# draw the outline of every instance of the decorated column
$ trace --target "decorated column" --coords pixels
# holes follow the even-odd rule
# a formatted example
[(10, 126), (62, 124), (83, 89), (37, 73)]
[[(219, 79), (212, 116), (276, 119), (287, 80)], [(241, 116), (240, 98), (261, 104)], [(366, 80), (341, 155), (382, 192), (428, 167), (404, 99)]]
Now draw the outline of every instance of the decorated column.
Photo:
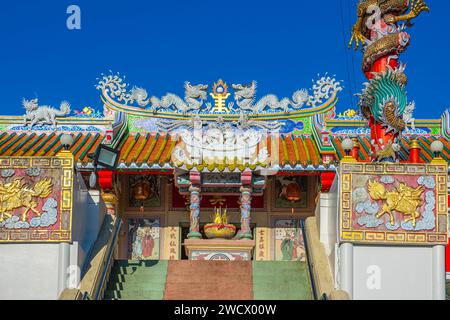
[(200, 230), (199, 224), (200, 216), (200, 208), (201, 194), (200, 196), (201, 188), (201, 174), (197, 171), (191, 171), (189, 174), (189, 179), (191, 184), (189, 188), (190, 196), (190, 231), (187, 237), (190, 239), (201, 239), (202, 237)]
[(201, 201), (200, 194), (200, 187), (195, 186), (191, 186), (189, 189), (190, 193), (190, 231), (188, 235), (189, 240), (190, 239), (194, 238), (195, 239), (201, 239), (202, 237), (199, 227), (200, 211), (200, 199)]
[(252, 188), (249, 186), (242, 186), (240, 189), (241, 195), (240, 199), (241, 205), (241, 228), (236, 237), (238, 239), (252, 239), (252, 235), (250, 226), (251, 220), (251, 198)]

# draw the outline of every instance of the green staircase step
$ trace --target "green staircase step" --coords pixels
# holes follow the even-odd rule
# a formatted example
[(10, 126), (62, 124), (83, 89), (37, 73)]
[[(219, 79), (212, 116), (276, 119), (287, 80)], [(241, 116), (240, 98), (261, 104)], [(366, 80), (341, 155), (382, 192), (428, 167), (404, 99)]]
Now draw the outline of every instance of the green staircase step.
[[(180, 267), (170, 269), (172, 280), (179, 279), (171, 282), (172, 294), (166, 297), (167, 283), (169, 261), (132, 261), (120, 260), (114, 262), (104, 296), (105, 300), (159, 300), (173, 296), (178, 298), (176, 290), (186, 287), (195, 288), (196, 291), (206, 292), (219, 290), (219, 286), (215, 289), (215, 282), (218, 271), (222, 278), (231, 279), (237, 283), (245, 282), (245, 278), (251, 277), (250, 289), (255, 300), (309, 300), (313, 298), (309, 272), (307, 263), (301, 262), (261, 261), (253, 261), (247, 270), (243, 267), (231, 268), (217, 264), (199, 263), (184, 261), (171, 263), (177, 263)], [(198, 274), (199, 278), (191, 277), (185, 265), (198, 268), (203, 271)], [(207, 271), (214, 266), (217, 270), (213, 272)]]
[(253, 261), (253, 292), (255, 300), (309, 300), (313, 299), (311, 283), (307, 264), (302, 262), (265, 261)]
[(110, 277), (110, 281), (112, 281), (120, 283), (133, 283), (146, 282), (157, 283), (162, 282), (160, 283), (165, 283), (165, 279), (161, 278), (161, 274), (155, 275), (156, 274), (142, 275), (143, 274), (137, 275), (130, 275), (116, 274), (112, 274)]
[(137, 283), (139, 282), (127, 283), (113, 282), (109, 284), (108, 283), (107, 289), (110, 290), (117, 290), (124, 291), (129, 290), (129, 288), (133, 289), (146, 290), (164, 290), (165, 286), (165, 281), (164, 283), (158, 282), (160, 283), (150, 282), (145, 282)]
[(111, 269), (116, 273), (125, 274), (133, 274), (138, 273), (147, 274), (152, 273), (152, 274), (159, 271), (161, 272), (165, 272), (167, 268), (167, 264), (161, 263), (156, 264), (158, 265), (150, 266), (141, 265), (143, 266), (136, 265), (122, 266), (115, 266)]
[(109, 291), (109, 290), (105, 292), (105, 294), (104, 299), (108, 300), (112, 299), (117, 300), (123, 299), (128, 300), (162, 300), (163, 296), (163, 291), (142, 290), (130, 291)]
[(164, 294), (167, 272), (168, 261), (159, 260), (147, 261), (117, 260), (112, 267), (108, 283), (104, 295), (104, 299), (109, 300), (118, 300), (122, 299), (129, 300), (162, 300)]

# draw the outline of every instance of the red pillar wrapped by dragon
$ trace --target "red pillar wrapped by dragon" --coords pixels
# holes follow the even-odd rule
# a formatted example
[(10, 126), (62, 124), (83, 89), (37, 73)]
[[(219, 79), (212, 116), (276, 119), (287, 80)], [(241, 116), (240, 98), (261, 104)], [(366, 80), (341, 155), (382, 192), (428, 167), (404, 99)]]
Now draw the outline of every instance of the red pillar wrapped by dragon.
[(358, 6), (357, 21), (353, 28), (353, 32), (349, 47), (356, 43), (356, 49), (363, 44), (363, 55), (362, 70), (368, 80), (360, 97), (359, 106), (364, 117), (368, 120), (371, 131), (371, 140), (373, 160), (388, 161), (395, 161), (402, 132), (410, 125), (414, 129), (414, 119), (412, 115), (415, 106), (413, 102), (408, 102), (406, 91), (407, 78), (404, 72), (406, 67), (399, 62), (399, 56), (408, 46), (410, 42), (410, 36), (405, 30), (405, 26), (411, 26), (411, 20), (417, 17), (423, 11), (430, 11), (424, 0), (364, 0)]

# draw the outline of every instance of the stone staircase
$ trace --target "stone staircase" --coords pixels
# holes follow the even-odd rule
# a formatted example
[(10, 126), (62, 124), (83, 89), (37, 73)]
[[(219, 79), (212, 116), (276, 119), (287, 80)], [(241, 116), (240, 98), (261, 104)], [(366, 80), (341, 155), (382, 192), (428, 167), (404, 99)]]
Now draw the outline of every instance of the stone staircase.
[(306, 262), (263, 261), (253, 261), (253, 294), (255, 300), (312, 300), (313, 296), (309, 270)]
[(122, 299), (127, 300), (263, 300), (306, 300), (313, 299), (308, 267), (306, 263), (295, 262), (205, 261), (127, 261), (119, 260), (114, 263), (104, 296), (106, 300)]
[(168, 274), (164, 299), (169, 300), (253, 300), (252, 285), (252, 263), (239, 261), (193, 261), (182, 260), (178, 261), (170, 261), (168, 269)]
[(109, 280), (104, 297), (105, 300), (116, 300), (120, 299), (129, 300), (162, 300), (163, 298), (166, 280), (168, 261), (136, 261), (116, 260), (112, 268)]

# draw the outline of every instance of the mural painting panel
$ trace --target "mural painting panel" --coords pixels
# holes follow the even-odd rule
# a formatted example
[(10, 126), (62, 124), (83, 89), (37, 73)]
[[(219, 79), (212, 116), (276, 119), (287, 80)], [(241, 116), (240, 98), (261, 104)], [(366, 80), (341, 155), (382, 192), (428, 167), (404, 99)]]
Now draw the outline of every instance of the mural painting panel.
[(299, 261), (303, 262), (306, 261), (306, 253), (303, 232), (303, 220), (296, 218), (280, 218), (278, 217), (273, 219), (272, 226), (274, 234), (273, 239), (273, 243), (274, 261)]
[(148, 218), (132, 218), (128, 219), (128, 259), (135, 260), (158, 260), (160, 257), (160, 236), (161, 232), (160, 217), (150, 217)]

